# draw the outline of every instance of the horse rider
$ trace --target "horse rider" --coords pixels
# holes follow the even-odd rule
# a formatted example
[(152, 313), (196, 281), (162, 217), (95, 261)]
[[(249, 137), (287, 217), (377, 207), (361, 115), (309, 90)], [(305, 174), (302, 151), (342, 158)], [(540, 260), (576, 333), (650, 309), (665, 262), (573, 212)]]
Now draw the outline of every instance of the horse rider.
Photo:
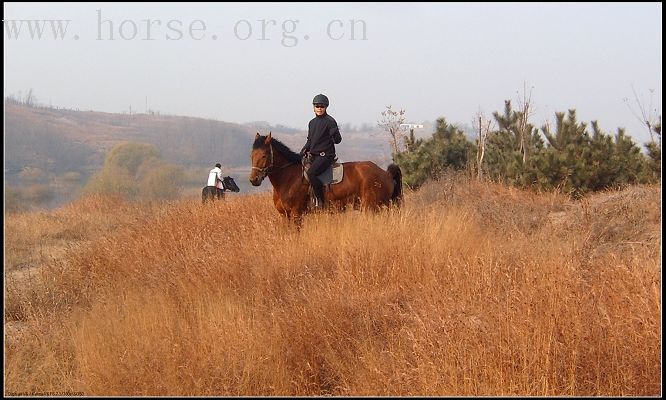
[(334, 162), (336, 157), (334, 145), (340, 143), (342, 139), (337, 123), (334, 118), (327, 113), (327, 109), (329, 105), (329, 99), (324, 94), (317, 94), (313, 100), (313, 104), (315, 116), (309, 123), (307, 140), (300, 153), (301, 157), (312, 156), (312, 163), (307, 173), (310, 184), (315, 195), (315, 208), (320, 210), (325, 208), (324, 188), (322, 182), (316, 177), (327, 169)]
[(217, 199), (221, 197), (224, 191), (222, 172), (220, 163), (217, 163), (213, 169), (211, 169), (209, 173), (207, 185), (216, 187), (216, 191)]

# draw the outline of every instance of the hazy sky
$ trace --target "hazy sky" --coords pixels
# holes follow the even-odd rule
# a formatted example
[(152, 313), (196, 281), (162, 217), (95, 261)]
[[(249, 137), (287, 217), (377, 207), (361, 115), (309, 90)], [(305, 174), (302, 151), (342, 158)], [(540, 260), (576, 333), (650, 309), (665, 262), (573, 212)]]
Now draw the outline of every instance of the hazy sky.
[[(4, 95), (16, 95), (31, 88), (40, 103), (110, 112), (143, 111), (148, 107), (163, 113), (213, 118), (238, 123), (262, 120), (304, 129), (312, 116), (311, 99), (320, 92), (330, 97), (329, 113), (341, 124), (376, 123), (386, 105), (405, 109), (409, 122), (433, 121), (442, 115), (452, 122), (469, 123), (480, 109), (488, 114), (503, 108), (505, 98), (516, 101), (526, 82), (536, 109), (532, 121), (538, 126), (554, 118), (554, 112), (575, 108), (581, 121), (598, 119), (603, 130), (614, 133), (620, 125), (641, 144), (650, 138), (623, 99), (628, 98), (636, 110), (632, 85), (645, 104), (661, 113), (662, 59), (662, 3), (602, 4), (367, 4), (321, 3), (209, 4), (38, 3), (4, 4)], [(63, 32), (53, 20), (62, 20)], [(44, 28), (40, 39), (35, 27)]]

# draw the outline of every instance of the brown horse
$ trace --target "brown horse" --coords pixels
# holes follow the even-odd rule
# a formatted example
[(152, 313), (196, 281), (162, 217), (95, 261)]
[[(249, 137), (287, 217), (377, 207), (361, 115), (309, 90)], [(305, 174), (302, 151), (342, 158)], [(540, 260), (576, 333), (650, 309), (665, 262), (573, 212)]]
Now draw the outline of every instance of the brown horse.
[[(277, 139), (272, 138), (272, 134), (263, 137), (257, 133), (251, 152), (252, 170), (249, 179), (253, 186), (259, 186), (265, 177), (268, 177), (273, 187), (273, 199), (276, 209), (288, 218), (300, 225), (301, 217), (308, 210), (309, 196), (309, 184), (303, 176), (303, 168), (301, 156), (291, 150)], [(350, 206), (356, 209), (371, 210), (378, 210), (383, 206), (400, 205), (402, 201), (402, 176), (400, 168), (392, 163), (386, 171), (369, 161), (343, 163), (343, 181), (330, 186), (325, 195), (328, 206), (340, 210)]]

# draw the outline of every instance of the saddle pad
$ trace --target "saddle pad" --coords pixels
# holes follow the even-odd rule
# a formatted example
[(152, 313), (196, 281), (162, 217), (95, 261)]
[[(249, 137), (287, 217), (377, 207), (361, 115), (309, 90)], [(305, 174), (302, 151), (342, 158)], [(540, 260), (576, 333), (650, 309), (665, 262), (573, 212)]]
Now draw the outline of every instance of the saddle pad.
[(332, 166), (329, 166), (323, 173), (318, 176), (318, 178), (324, 185), (335, 184), (341, 182), (343, 178), (343, 171), (344, 169), (342, 163), (335, 162)]

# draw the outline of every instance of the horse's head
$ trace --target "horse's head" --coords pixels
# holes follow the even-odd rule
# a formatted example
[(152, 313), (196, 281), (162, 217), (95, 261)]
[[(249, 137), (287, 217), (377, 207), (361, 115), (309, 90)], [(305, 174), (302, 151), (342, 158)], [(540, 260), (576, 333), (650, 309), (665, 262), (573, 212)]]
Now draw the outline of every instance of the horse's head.
[(262, 137), (258, 132), (255, 137), (255, 142), (254, 142), (250, 157), (251, 157), (252, 168), (249, 179), (253, 186), (259, 186), (270, 171), (273, 166), (274, 158), (273, 149), (271, 145), (272, 137), (272, 133), (269, 133), (266, 137)]
[(227, 176), (223, 178), (223, 182), (224, 188), (232, 192), (236, 193), (240, 191), (240, 189), (236, 184), (234, 180), (229, 176)]

